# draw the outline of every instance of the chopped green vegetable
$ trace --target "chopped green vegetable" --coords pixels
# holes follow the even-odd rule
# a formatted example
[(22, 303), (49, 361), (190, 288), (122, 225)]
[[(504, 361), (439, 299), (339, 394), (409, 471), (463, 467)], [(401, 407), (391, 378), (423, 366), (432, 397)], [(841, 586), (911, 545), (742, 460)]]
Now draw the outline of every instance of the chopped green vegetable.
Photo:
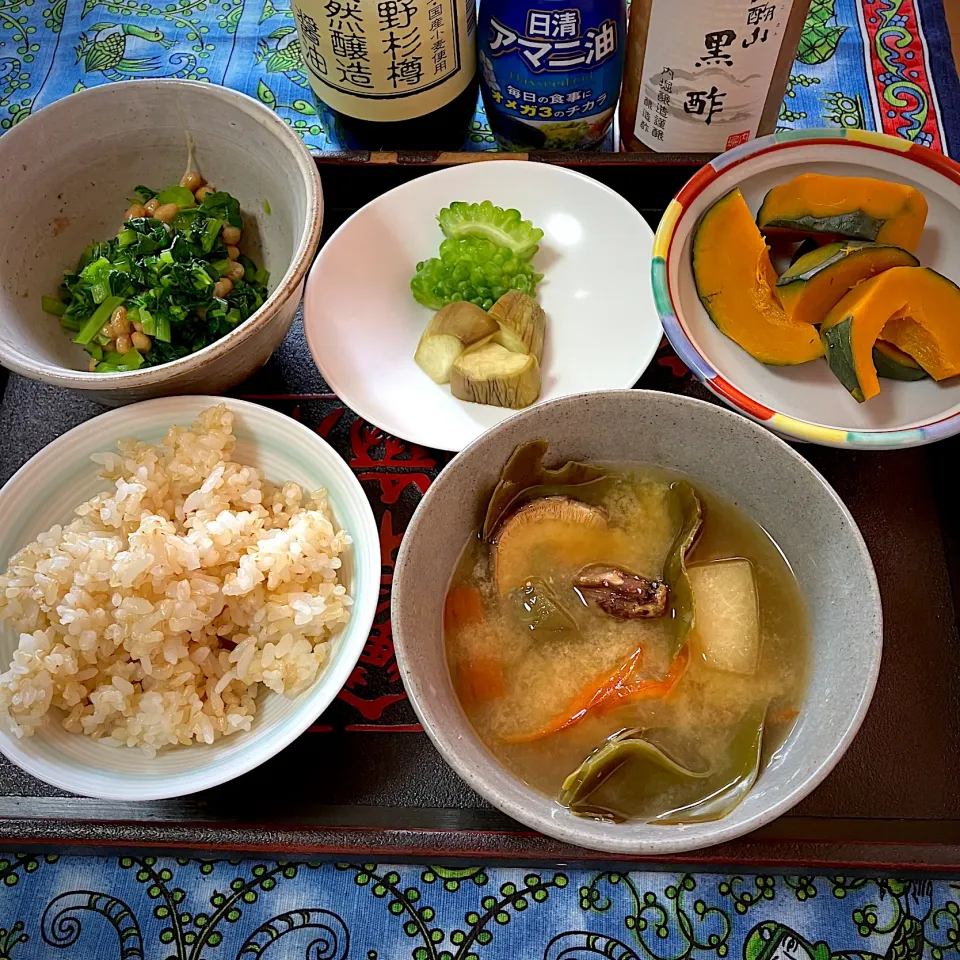
[(100, 330), (103, 325), (107, 323), (116, 307), (120, 306), (122, 302), (122, 297), (109, 297), (98, 306), (74, 339), (75, 343), (85, 345), (89, 344)]
[[(114, 239), (89, 246), (83, 253), (75, 269), (65, 274), (57, 297), (42, 297), (43, 310), (60, 317), (61, 326), (97, 360), (96, 372), (120, 372), (168, 362), (196, 352), (231, 332), (261, 307), (268, 297), (268, 271), (241, 255), (244, 276), (233, 281), (229, 292), (216, 288), (232, 267), (221, 231), (226, 224), (243, 230), (239, 201), (224, 191), (212, 193), (197, 207), (191, 191), (176, 184), (160, 192), (139, 185), (130, 203), (145, 203), (154, 197), (161, 203), (176, 203), (181, 209), (170, 225), (148, 216), (126, 221)], [(129, 350), (126, 354), (112, 353), (113, 337), (102, 331), (119, 305), (125, 305), (129, 323), (138, 322), (152, 342), (149, 351)]]
[(268, 215), (272, 215), (272, 210), (269, 201), (265, 199), (263, 202), (263, 206), (264, 212)]
[(194, 195), (189, 189), (179, 185), (175, 185), (165, 189), (155, 196), (157, 201), (160, 206), (171, 203), (175, 203), (180, 209), (194, 207), (196, 203)]
[(101, 367), (108, 368), (106, 372), (113, 372), (135, 370), (140, 368), (144, 363), (145, 358), (135, 349), (131, 349), (125, 355), (113, 351), (103, 354), (103, 360), (98, 364), (96, 372), (104, 372)]
[(537, 251), (539, 242), (543, 237), (543, 231), (533, 226), (532, 222), (523, 220), (519, 211), (495, 206), (490, 200), (477, 204), (470, 204), (463, 202), (455, 202), (440, 212), (438, 219), (445, 236), (452, 239), (471, 237), (485, 238), (497, 245), (508, 249), (521, 261), (529, 261)]
[(227, 192), (217, 191), (204, 197), (199, 209), (204, 216), (217, 218), (232, 226), (242, 229), (243, 225), (239, 202)]
[(129, 203), (137, 203), (144, 204), (148, 202), (152, 199), (157, 196), (157, 191), (143, 185), (139, 185), (134, 188), (134, 196), (127, 198)]
[(58, 299), (46, 296), (41, 297), (41, 305), (44, 312), (55, 316), (62, 317), (66, 309), (66, 305)]

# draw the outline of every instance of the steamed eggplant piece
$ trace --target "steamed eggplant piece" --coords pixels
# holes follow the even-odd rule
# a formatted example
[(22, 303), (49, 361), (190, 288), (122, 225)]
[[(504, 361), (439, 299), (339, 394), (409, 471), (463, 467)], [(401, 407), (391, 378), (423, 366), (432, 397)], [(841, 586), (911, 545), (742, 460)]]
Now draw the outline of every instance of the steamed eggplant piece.
[(498, 332), (498, 323), (485, 311), (470, 302), (458, 302), (449, 304), (436, 313), (422, 335), (414, 358), (419, 367), (438, 384), (449, 383), (451, 370), (456, 360), (466, 348)]
[(669, 593), (667, 585), (660, 580), (650, 580), (622, 569), (604, 564), (591, 564), (580, 571), (574, 582), (574, 587), (587, 602), (594, 604), (607, 615), (617, 620), (651, 619), (663, 617), (666, 613)]
[(543, 467), (543, 460), (548, 448), (548, 442), (536, 439), (517, 447), (504, 466), (487, 507), (482, 533), (484, 540), (490, 540), (504, 518), (523, 504), (537, 499), (556, 496), (564, 496), (582, 501), (589, 501), (595, 496), (598, 502), (605, 492), (609, 481), (606, 470), (593, 465), (571, 461), (561, 467), (551, 469)]
[(489, 338), (467, 349), (457, 357), (450, 372), (450, 381), (452, 394), (460, 400), (512, 409), (521, 409), (531, 405), (540, 397), (541, 377), (538, 361), (533, 355), (514, 353)]
[(620, 822), (635, 814), (595, 796), (602, 786), (621, 770), (636, 784), (640, 792), (655, 797), (664, 789), (674, 785), (686, 786), (692, 782), (706, 780), (711, 771), (689, 768), (645, 736), (641, 728), (631, 728), (616, 733), (590, 754), (578, 768), (565, 779), (557, 801), (578, 815)]
[(605, 510), (565, 497), (547, 497), (528, 503), (512, 514), (501, 524), (492, 543), (492, 558), (494, 578), (501, 594), (506, 594), (523, 585), (530, 578), (532, 558), (535, 551), (548, 551), (573, 566), (582, 566), (602, 551), (604, 539), (608, 532), (607, 517)]
[(677, 481), (671, 485), (680, 519), (680, 528), (665, 561), (663, 578), (670, 590), (671, 617), (674, 623), (675, 633), (674, 646), (670, 656), (675, 656), (683, 646), (695, 623), (695, 605), (693, 591), (687, 572), (686, 563), (688, 555), (692, 550), (702, 527), (703, 517), (702, 506), (694, 488), (687, 481)]
[(542, 362), (543, 351), (546, 329), (546, 314), (536, 300), (524, 293), (514, 290), (502, 295), (491, 308), (488, 315), (499, 324), (499, 331), (493, 338), (506, 348), (516, 353), (531, 354), (536, 357), (538, 363)]
[(576, 640), (580, 638), (580, 633), (574, 620), (564, 608), (547, 585), (540, 578), (532, 578), (512, 594), (515, 615), (522, 626), (530, 632), (536, 641)]

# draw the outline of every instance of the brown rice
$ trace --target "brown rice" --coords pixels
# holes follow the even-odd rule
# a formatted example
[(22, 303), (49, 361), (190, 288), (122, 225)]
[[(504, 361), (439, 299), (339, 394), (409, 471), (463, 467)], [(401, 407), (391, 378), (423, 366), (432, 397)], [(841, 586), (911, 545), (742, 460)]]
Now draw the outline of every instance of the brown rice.
[(204, 411), (189, 429), (173, 426), (158, 447), (128, 439), (119, 443), (119, 452), (93, 457), (114, 487), (76, 508), (76, 518), (66, 526), (54, 526), (16, 554), (0, 579), (0, 621), (9, 621), (21, 633), (10, 669), (0, 676), (0, 719), (19, 736), (28, 736), (47, 721), (51, 707), (61, 711), (64, 728), (110, 744), (141, 747), (149, 756), (168, 744), (210, 743), (253, 724), (260, 685), (291, 697), (313, 684), (329, 657), (331, 634), (347, 621), (352, 600), (339, 580), (341, 558), (351, 539), (333, 523), (323, 490), (307, 495), (296, 483), (270, 484), (256, 468), (233, 461), (233, 414), (222, 404)]

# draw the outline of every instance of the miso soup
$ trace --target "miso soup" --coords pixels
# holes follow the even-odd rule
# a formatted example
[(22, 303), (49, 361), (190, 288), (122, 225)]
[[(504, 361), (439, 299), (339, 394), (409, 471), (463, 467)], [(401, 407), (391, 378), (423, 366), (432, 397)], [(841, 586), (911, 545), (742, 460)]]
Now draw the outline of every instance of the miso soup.
[(757, 523), (695, 481), (650, 466), (569, 464), (557, 471), (542, 468), (545, 443), (521, 446), (505, 467), (482, 529), (468, 544), (450, 584), (445, 607), (445, 636), (451, 677), (465, 712), (486, 746), (519, 777), (581, 815), (616, 821), (636, 818), (661, 823), (697, 822), (722, 818), (742, 800), (797, 719), (805, 686), (809, 648), (808, 618), (796, 579), (775, 543)]

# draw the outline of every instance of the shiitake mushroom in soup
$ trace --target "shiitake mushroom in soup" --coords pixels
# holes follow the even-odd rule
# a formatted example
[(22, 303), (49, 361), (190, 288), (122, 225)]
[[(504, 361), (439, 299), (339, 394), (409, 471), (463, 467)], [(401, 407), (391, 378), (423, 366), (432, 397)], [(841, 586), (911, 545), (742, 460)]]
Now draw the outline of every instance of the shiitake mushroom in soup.
[(519, 447), (504, 467), (481, 529), (464, 550), (445, 600), (445, 636), (449, 666), (459, 700), (482, 741), (511, 771), (579, 815), (613, 821), (636, 819), (657, 823), (687, 823), (721, 819), (743, 800), (795, 722), (805, 689), (810, 639), (804, 601), (788, 563), (765, 531), (745, 514), (698, 483), (651, 465), (570, 463), (553, 469), (543, 467), (547, 444), (539, 441)]

